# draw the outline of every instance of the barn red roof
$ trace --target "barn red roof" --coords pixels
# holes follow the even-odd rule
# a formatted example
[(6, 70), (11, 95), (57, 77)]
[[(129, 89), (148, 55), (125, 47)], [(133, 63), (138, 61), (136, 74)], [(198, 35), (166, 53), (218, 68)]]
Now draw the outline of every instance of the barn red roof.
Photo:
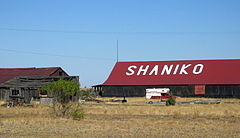
[(216, 84), (240, 84), (240, 59), (235, 59), (233, 60), (197, 60), (175, 61), (161, 61), (139, 62), (120, 62), (116, 63), (109, 77), (102, 85), (162, 85), (179, 85)]
[(55, 76), (54, 73), (60, 69), (63, 70), (59, 67), (51, 67), (47, 68), (0, 68), (0, 84), (4, 82), (19, 76)]

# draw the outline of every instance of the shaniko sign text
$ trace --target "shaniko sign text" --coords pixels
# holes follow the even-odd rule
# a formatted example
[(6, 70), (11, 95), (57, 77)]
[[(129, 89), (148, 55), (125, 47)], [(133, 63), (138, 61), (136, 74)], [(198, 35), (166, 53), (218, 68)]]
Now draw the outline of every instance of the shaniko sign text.
[(162, 65), (164, 66), (156, 65), (152, 66), (148, 65), (142, 65), (138, 66), (134, 65), (130, 65), (125, 73), (127, 76), (138, 75), (136, 76), (145, 75), (177, 75), (177, 74), (181, 75), (185, 75), (192, 74), (197, 75), (201, 74), (204, 70), (204, 65), (202, 64), (194, 64), (196, 65), (190, 64), (179, 64), (175, 65)]

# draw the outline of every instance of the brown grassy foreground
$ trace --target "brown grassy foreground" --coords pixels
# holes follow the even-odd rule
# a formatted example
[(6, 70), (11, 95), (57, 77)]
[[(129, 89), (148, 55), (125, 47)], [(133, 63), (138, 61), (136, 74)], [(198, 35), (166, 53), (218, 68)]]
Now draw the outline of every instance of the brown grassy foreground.
[[(0, 137), (121, 137), (198, 137), (240, 137), (240, 99), (222, 99), (222, 103), (217, 105), (178, 105), (170, 107), (155, 104), (151, 105), (144, 103), (146, 102), (144, 98), (128, 98), (129, 103), (114, 103), (108, 102), (102, 103), (88, 102), (82, 105), (86, 113), (85, 119), (79, 121), (70, 119), (60, 118), (56, 118), (52, 113), (52, 109), (46, 106), (24, 107), (18, 107), (10, 108), (0, 107)], [(181, 98), (177, 100), (185, 101), (194, 100), (197, 98)], [(110, 100), (108, 99), (104, 98), (104, 100)]]

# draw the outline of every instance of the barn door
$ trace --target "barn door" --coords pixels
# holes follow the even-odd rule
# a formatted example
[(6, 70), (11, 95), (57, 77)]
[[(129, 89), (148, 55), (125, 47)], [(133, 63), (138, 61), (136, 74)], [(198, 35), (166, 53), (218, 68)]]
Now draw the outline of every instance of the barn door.
[(195, 95), (205, 95), (205, 85), (195, 85)]

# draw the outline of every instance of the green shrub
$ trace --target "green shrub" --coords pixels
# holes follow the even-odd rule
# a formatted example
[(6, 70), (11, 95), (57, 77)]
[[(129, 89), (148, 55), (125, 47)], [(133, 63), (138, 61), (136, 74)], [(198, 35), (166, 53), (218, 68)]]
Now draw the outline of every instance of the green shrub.
[(55, 81), (46, 85), (41, 88), (40, 87), (40, 92), (44, 92), (45, 94), (47, 91), (48, 96), (56, 98), (59, 103), (64, 104), (69, 103), (70, 101), (70, 96), (77, 95), (80, 91), (79, 86), (80, 88), (80, 86), (79, 82), (74, 81), (70, 81), (62, 79)]
[(84, 118), (85, 114), (83, 110), (84, 109), (77, 109), (71, 112), (70, 113), (71, 117), (76, 120), (79, 120)]
[(85, 113), (83, 109), (80, 104), (76, 103), (72, 103), (72, 102), (66, 104), (62, 104), (57, 102), (55, 103), (54, 103), (53, 107), (53, 111), (54, 115), (58, 117), (71, 118), (77, 120), (83, 119), (85, 115)]
[(95, 99), (93, 92), (89, 90), (81, 90), (79, 93), (80, 98), (83, 100), (90, 101), (94, 99)]
[(56, 101), (53, 105), (53, 112), (55, 115), (56, 116), (60, 117), (71, 118), (79, 120), (83, 118), (84, 118), (84, 112), (81, 106), (77, 103), (73, 103), (71, 102), (72, 98), (70, 97), (74, 96), (78, 96), (82, 94), (85, 95), (90, 95), (89, 93), (85, 92), (86, 93), (81, 93), (79, 87), (80, 89), (80, 85), (79, 82), (74, 81), (70, 81), (62, 79), (59, 80), (43, 86), (40, 90), (42, 92), (47, 92), (48, 95), (53, 97), (57, 100)]
[(65, 104), (63, 104), (56, 102), (53, 104), (53, 110), (54, 114), (58, 117), (67, 117), (72, 107), (72, 104), (71, 103)]
[(173, 97), (169, 97), (166, 101), (166, 106), (171, 106), (172, 104), (172, 106), (176, 104), (176, 99)]

